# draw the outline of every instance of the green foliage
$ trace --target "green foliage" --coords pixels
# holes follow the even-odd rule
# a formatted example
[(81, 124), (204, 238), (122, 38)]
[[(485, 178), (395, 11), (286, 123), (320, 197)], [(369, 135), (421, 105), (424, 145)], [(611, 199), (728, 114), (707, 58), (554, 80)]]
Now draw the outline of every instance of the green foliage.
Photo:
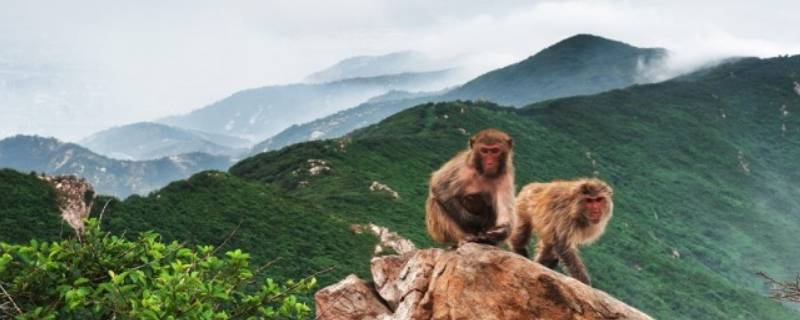
[(0, 310), (0, 318), (33, 319), (288, 319), (307, 317), (312, 312), (306, 304), (299, 302), (296, 294), (308, 292), (314, 288), (317, 281), (313, 278), (279, 284), (270, 279), (256, 283), (254, 271), (249, 268), (250, 255), (237, 249), (218, 256), (214, 247), (202, 245), (192, 249), (176, 242), (164, 243), (156, 233), (148, 232), (131, 241), (101, 231), (96, 220), (90, 219), (81, 241), (73, 239), (56, 242), (41, 242), (34, 240), (24, 245), (0, 243), (0, 283), (9, 294), (0, 298), (5, 303)]
[[(264, 263), (275, 257), (282, 257), (270, 269), (275, 279), (296, 278), (334, 265), (335, 271), (320, 277), (322, 287), (353, 273), (369, 278), (369, 261), (374, 237), (348, 232), (348, 224), (372, 222), (390, 228), (422, 247), (433, 245), (424, 230), (424, 207), (429, 173), (465, 146), (469, 134), (488, 127), (498, 127), (514, 136), (517, 183), (596, 175), (610, 182), (615, 188), (615, 214), (607, 232), (596, 244), (581, 251), (596, 287), (660, 319), (796, 319), (798, 313), (768, 299), (763, 282), (753, 275), (758, 270), (784, 279), (798, 270), (800, 254), (795, 247), (800, 222), (797, 160), (800, 156), (800, 96), (792, 88), (800, 79), (800, 57), (761, 60), (750, 59), (708, 70), (693, 77), (588, 96), (545, 101), (519, 110), (487, 103), (457, 102), (420, 105), (349, 135), (348, 139), (303, 143), (244, 159), (227, 173), (203, 172), (143, 197), (111, 201), (103, 217), (104, 228), (119, 235), (154, 230), (168, 240), (221, 244), (233, 233), (228, 244), (250, 252), (254, 263)], [(368, 189), (373, 180), (383, 182), (401, 195), (397, 200)], [(324, 160), (330, 169), (310, 174), (310, 159)], [(99, 215), (99, 204), (91, 215)]]
[(33, 238), (47, 241), (60, 239), (62, 233), (70, 234), (72, 232), (69, 226), (62, 222), (55, 197), (55, 192), (44, 180), (38, 179), (36, 173), (25, 174), (8, 169), (0, 169), (0, 241), (17, 242), (26, 242)]

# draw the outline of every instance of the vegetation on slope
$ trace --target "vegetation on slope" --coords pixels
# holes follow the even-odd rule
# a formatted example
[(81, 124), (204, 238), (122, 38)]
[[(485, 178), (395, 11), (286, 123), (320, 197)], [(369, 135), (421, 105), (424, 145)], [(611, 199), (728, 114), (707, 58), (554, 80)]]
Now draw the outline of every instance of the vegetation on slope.
[(99, 193), (125, 197), (133, 193), (143, 194), (164, 186), (172, 181), (187, 177), (194, 173), (210, 169), (226, 170), (231, 164), (231, 158), (201, 153), (191, 153), (171, 156), (154, 160), (140, 161), (116, 160), (95, 153), (81, 146), (71, 143), (65, 143), (53, 138), (20, 135), (0, 140), (0, 168), (10, 168), (25, 172), (30, 171), (43, 172), (49, 175), (74, 175), (87, 179)]
[(60, 238), (65, 228), (68, 233), (72, 233), (68, 225), (64, 226), (57, 206), (55, 192), (45, 181), (38, 178), (35, 173), (25, 174), (9, 169), (0, 169), (0, 241), (19, 242), (26, 242), (32, 239), (47, 241), (55, 240)]
[[(166, 238), (220, 244), (236, 229), (229, 243), (253, 252), (254, 261), (263, 262), (278, 256), (284, 259), (272, 265), (277, 275), (296, 278), (333, 265), (337, 269), (321, 280), (323, 286), (354, 271), (366, 276), (373, 238), (348, 232), (348, 224), (372, 222), (389, 227), (423, 247), (433, 245), (425, 234), (423, 205), (428, 174), (465, 145), (469, 134), (487, 127), (498, 127), (515, 137), (517, 183), (594, 175), (609, 181), (616, 189), (616, 211), (607, 233), (597, 244), (583, 251), (596, 287), (660, 319), (793, 319), (797, 313), (763, 296), (763, 288), (753, 273), (760, 270), (780, 276), (796, 271), (800, 253), (791, 251), (799, 225), (796, 160), (800, 149), (796, 139), (800, 133), (800, 94), (793, 89), (800, 76), (800, 57), (763, 60), (746, 60), (722, 66), (696, 79), (672, 81), (589, 96), (546, 101), (520, 110), (483, 103), (456, 102), (420, 105), (356, 132), (347, 139), (304, 143), (249, 158), (230, 168), (231, 174), (205, 172), (146, 196), (111, 202), (103, 223), (115, 233), (156, 230)], [(368, 190), (373, 180), (384, 183), (401, 194), (399, 199)]]
[(0, 282), (3, 288), (3, 303), (0, 307), (0, 319), (154, 319), (293, 319), (307, 317), (312, 311), (307, 305), (299, 302), (296, 294), (309, 292), (315, 286), (315, 279), (309, 278), (299, 282), (289, 281), (282, 285), (268, 279), (257, 285), (254, 277), (261, 269), (252, 269), (249, 265), (250, 255), (237, 249), (219, 255), (214, 246), (202, 245), (192, 249), (176, 242), (164, 243), (156, 233), (145, 233), (130, 241), (100, 231), (96, 220), (90, 220), (80, 241), (76, 238), (55, 242), (41, 242), (34, 240), (24, 246), (0, 242)]
[(481, 99), (509, 105), (522, 106), (526, 104), (543, 100), (582, 94), (591, 94), (629, 86), (636, 83), (645, 83), (660, 80), (648, 77), (649, 71), (659, 69), (668, 51), (658, 48), (639, 48), (620, 42), (588, 34), (579, 34), (561, 41), (520, 62), (485, 74), (444, 95), (447, 100), (458, 99)]

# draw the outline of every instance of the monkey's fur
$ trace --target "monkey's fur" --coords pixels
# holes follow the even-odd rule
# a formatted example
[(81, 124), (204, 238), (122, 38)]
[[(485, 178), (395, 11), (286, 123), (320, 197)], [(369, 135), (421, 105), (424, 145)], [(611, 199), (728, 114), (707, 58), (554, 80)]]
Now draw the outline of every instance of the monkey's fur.
[[(571, 276), (588, 285), (592, 285), (586, 269), (578, 254), (578, 246), (590, 244), (602, 235), (613, 213), (613, 189), (600, 179), (587, 178), (569, 181), (555, 181), (548, 183), (532, 183), (525, 186), (517, 196), (515, 226), (509, 241), (513, 251), (522, 255), (528, 257), (527, 247), (533, 230), (537, 235), (538, 239), (534, 261), (538, 262), (552, 269), (556, 267), (560, 259)], [(586, 201), (596, 201), (602, 196), (603, 200), (592, 214), (588, 208)], [(597, 218), (598, 211), (601, 215), (598, 220), (592, 221)]]
[[(510, 233), (514, 207), (514, 195), (515, 191), (512, 144), (512, 139), (500, 130), (488, 129), (475, 134), (470, 140), (468, 148), (455, 156), (432, 174), (429, 185), (429, 194), (426, 204), (426, 219), (427, 231), (434, 241), (441, 243), (480, 242), (494, 245), (506, 239)], [(491, 148), (496, 152), (492, 154), (480, 153), (487, 148)], [(484, 166), (484, 158), (494, 162), (489, 166)]]

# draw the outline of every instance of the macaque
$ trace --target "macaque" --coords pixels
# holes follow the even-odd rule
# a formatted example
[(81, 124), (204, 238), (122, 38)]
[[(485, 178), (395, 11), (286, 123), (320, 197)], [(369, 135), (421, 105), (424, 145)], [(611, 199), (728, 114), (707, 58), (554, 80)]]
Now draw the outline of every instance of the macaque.
[(429, 184), (429, 194), (426, 204), (426, 217), (427, 231), (435, 242), (459, 245), (464, 242), (475, 242), (495, 245), (505, 240), (510, 234), (513, 216), (515, 191), (512, 153), (513, 141), (505, 132), (494, 129), (488, 129), (479, 132), (470, 138), (468, 148), (460, 152), (432, 174)]
[(571, 276), (588, 285), (592, 285), (586, 268), (578, 254), (578, 246), (590, 244), (602, 235), (612, 215), (613, 209), (613, 189), (602, 180), (585, 178), (571, 181), (556, 181), (548, 183), (531, 183), (524, 187), (517, 196), (515, 226), (509, 241), (511, 250), (528, 258), (527, 246), (530, 240), (532, 230), (538, 238), (534, 260), (553, 270), (561, 260)]

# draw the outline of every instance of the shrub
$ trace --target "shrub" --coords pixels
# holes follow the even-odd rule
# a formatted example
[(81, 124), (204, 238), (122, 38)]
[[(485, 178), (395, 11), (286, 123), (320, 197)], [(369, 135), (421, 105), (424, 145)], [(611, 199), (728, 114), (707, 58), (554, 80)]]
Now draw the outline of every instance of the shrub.
[(177, 242), (163, 243), (158, 234), (151, 232), (142, 233), (134, 242), (101, 231), (95, 219), (89, 219), (83, 240), (71, 239), (51, 243), (33, 240), (27, 245), (0, 243), (0, 308), (0, 319), (12, 318), (23, 319), (291, 319), (307, 317), (312, 312), (306, 304), (299, 302), (297, 294), (309, 292), (317, 281), (312, 277), (296, 282), (291, 280), (280, 284), (268, 278), (258, 283), (255, 271), (249, 269), (249, 254), (236, 249), (217, 256), (217, 250), (208, 245), (191, 248)]

